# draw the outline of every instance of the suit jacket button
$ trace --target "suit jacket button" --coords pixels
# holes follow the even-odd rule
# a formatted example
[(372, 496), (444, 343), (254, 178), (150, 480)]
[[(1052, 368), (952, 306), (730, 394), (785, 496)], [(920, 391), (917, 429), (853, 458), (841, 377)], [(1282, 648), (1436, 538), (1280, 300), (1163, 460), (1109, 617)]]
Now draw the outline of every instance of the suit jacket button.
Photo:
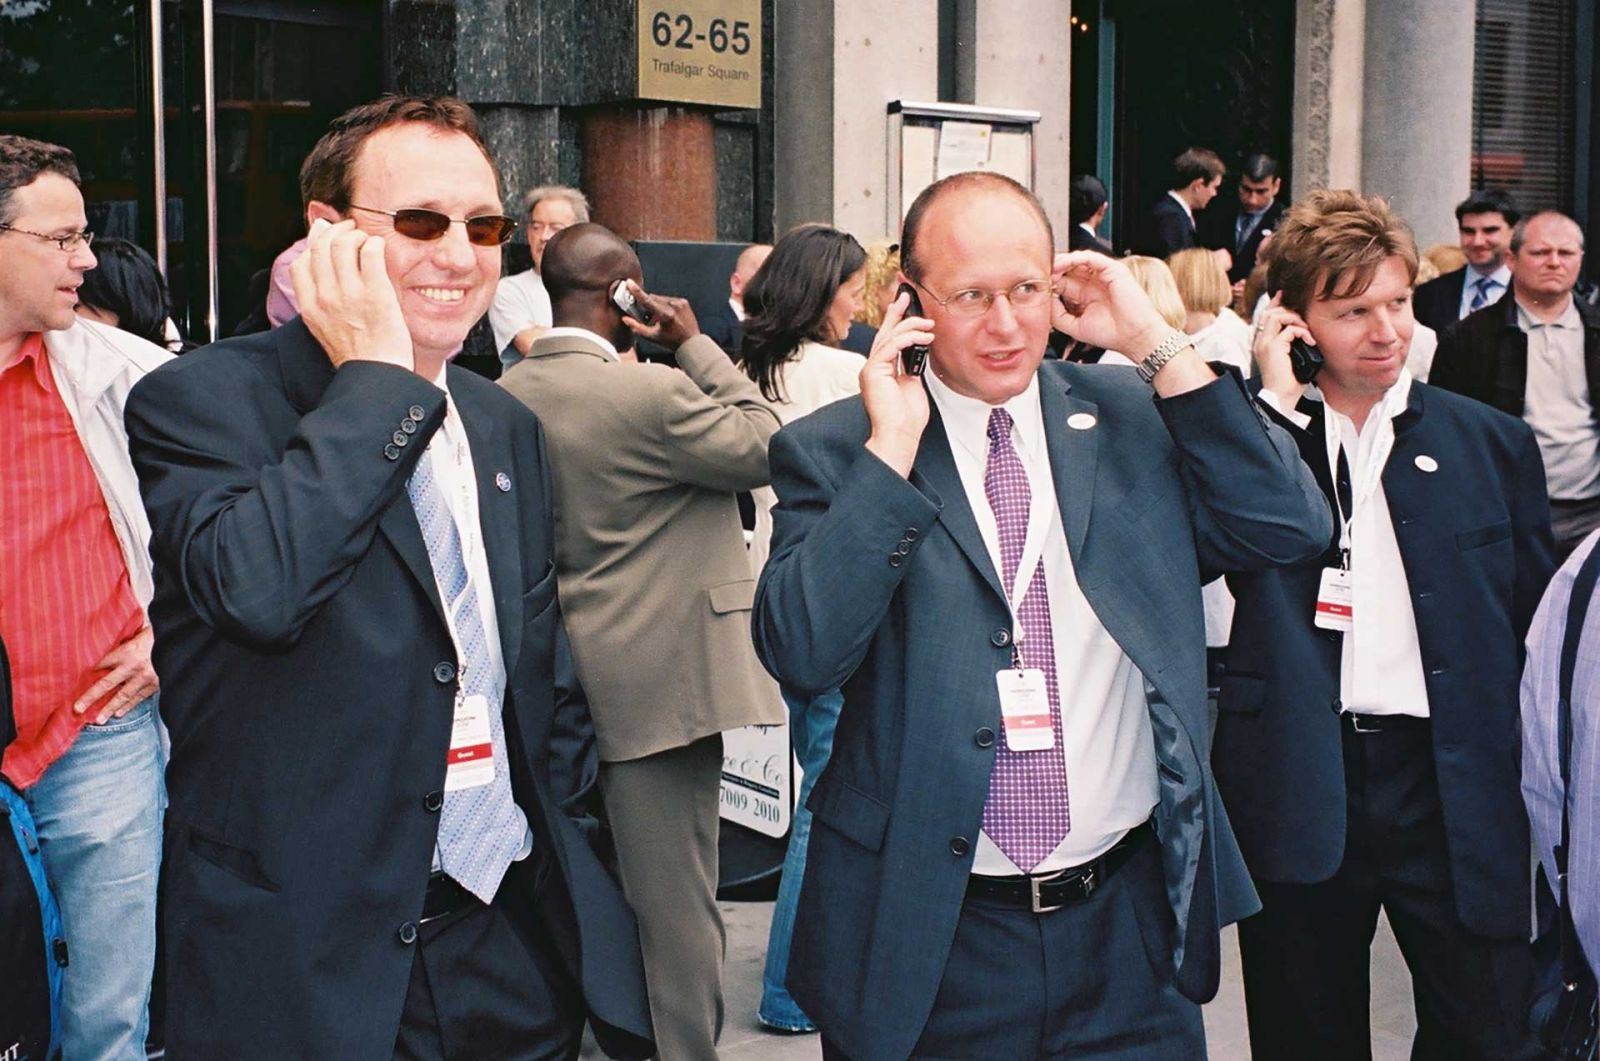
[(384, 445), (383, 452), (385, 457), (391, 461), (395, 461), (399, 459), (400, 455), (400, 451), (398, 447), (392, 443), (389, 443)]
[(1333, 712), (1336, 716), (1342, 714), (1343, 710), (1342, 700), (1336, 696), (1330, 705)]
[(902, 565), (904, 557), (899, 552), (889, 554), (888, 559), (889, 564), (893, 567), (898, 567)]
[(440, 684), (448, 684), (456, 678), (456, 668), (454, 664), (448, 661), (440, 661), (433, 669), (433, 678)]
[(913, 542), (917, 540), (919, 536), (919, 531), (915, 528), (907, 528), (904, 534), (906, 539)]
[(970, 843), (966, 837), (956, 836), (950, 842), (950, 849), (953, 855), (958, 856), (963, 856), (969, 852), (970, 848)]
[(408, 411), (408, 417), (413, 420), (420, 421), (424, 418), (425, 412), (420, 405), (412, 405)]
[(407, 417), (400, 423), (400, 429), (408, 435), (413, 434), (417, 431), (418, 427), (417, 423), (414, 419)]
[(443, 802), (443, 793), (440, 791), (431, 791), (424, 796), (423, 801), (423, 805), (426, 811), (431, 812), (437, 812), (441, 810)]
[(413, 922), (408, 921), (402, 924), (397, 933), (399, 941), (404, 945), (410, 945), (416, 942), (418, 934), (418, 926)]
[(993, 745), (995, 740), (995, 733), (990, 727), (981, 727), (976, 731), (974, 739), (977, 746), (981, 748), (987, 748)]
[(391, 441), (397, 447), (404, 448), (409, 442), (409, 438), (407, 434), (402, 431), (397, 431), (393, 433)]
[(896, 551), (902, 556), (909, 555), (911, 548), (911, 541), (908, 539), (903, 539), (899, 544)]
[(1003, 628), (997, 628), (991, 635), (990, 639), (992, 644), (997, 647), (1007, 647), (1011, 642), (1011, 632)]

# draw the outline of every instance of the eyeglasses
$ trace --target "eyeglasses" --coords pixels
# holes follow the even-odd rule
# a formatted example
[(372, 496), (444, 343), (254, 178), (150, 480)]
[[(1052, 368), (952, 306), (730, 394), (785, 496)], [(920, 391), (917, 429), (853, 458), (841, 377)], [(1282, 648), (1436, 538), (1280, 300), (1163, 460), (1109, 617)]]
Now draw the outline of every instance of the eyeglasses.
[(461, 223), (465, 226), (468, 240), (472, 245), (484, 247), (497, 247), (508, 241), (518, 226), (514, 219), (501, 215), (485, 215), (469, 218), (452, 218), (442, 212), (421, 208), (408, 208), (392, 211), (352, 204), (350, 208), (392, 217), (394, 230), (405, 237), (421, 241), (432, 241), (443, 237), (452, 223)]
[(1032, 279), (1019, 282), (1007, 290), (989, 291), (973, 288), (958, 291), (946, 298), (941, 298), (920, 282), (912, 281), (948, 312), (959, 317), (976, 318), (986, 314), (997, 299), (1002, 296), (1007, 298), (1013, 309), (1027, 309), (1044, 304), (1052, 294), (1051, 282), (1046, 279)]
[(32, 236), (48, 241), (56, 243), (61, 251), (70, 253), (81, 247), (89, 247), (94, 238), (94, 233), (87, 230), (79, 231), (58, 235), (50, 235), (19, 228), (6, 224), (0, 224), (0, 230), (11, 231)]

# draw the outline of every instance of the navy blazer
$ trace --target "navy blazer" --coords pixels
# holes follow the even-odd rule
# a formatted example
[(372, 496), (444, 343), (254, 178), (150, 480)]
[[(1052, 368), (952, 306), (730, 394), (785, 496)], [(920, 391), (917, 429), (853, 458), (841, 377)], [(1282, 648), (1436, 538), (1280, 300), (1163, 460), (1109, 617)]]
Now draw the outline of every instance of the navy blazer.
[[(169, 1053), (176, 1057), (389, 1059), (414, 962), (414, 942), (435, 841), (458, 665), (426, 547), (404, 484), (446, 412), (444, 391), (394, 365), (352, 361), (337, 369), (298, 319), (271, 332), (225, 341), (165, 365), (135, 386), (125, 411), (132, 456), (153, 531), (155, 658), (172, 745), (163, 875)], [(559, 608), (552, 559), (551, 487), (543, 432), (534, 415), (494, 384), (451, 365), (446, 376), (470, 441), (507, 680), (504, 715), (512, 792), (529, 820), (542, 890), (535, 900), (553, 944), (581, 990), (602, 1045), (624, 1056), (648, 1056), (652, 1047), (636, 930), (626, 903), (552, 792), (552, 775), (568, 791), (584, 782), (585, 764), (550, 770), (550, 743), (583, 748), (587, 725), (560, 716)]]
[(1275, 199), (1267, 208), (1242, 246), (1237, 244), (1236, 227), (1241, 211), (1222, 211), (1214, 204), (1200, 214), (1200, 225), (1203, 245), (1215, 249), (1226, 249), (1230, 254), (1232, 263), (1228, 272), (1230, 282), (1246, 281), (1256, 265), (1262, 242), (1267, 232), (1277, 232), (1286, 207)]
[[(951, 945), (972, 865), (1001, 722), (994, 673), (1009, 664), (1011, 615), (936, 413), (924, 435), (909, 482), (863, 449), (869, 425), (860, 399), (851, 397), (794, 423), (776, 435), (769, 453), (777, 496), (772, 553), (758, 587), (753, 626), (758, 654), (781, 683), (809, 693), (843, 686), (844, 703), (829, 763), (807, 803), (815, 815), (788, 981), (797, 1001), (849, 1057), (864, 1061), (906, 1058), (927, 1022)], [(1258, 909), (1209, 772), (1201, 573), (1291, 563), (1321, 549), (1331, 526), (1326, 504), (1286, 435), (1263, 419), (1232, 375), (1179, 397), (1156, 401), (1131, 369), (1046, 362), (1039, 371), (1042, 411), (1062, 520), (1078, 581), (1101, 622), (1144, 675), (1159, 769), (1160, 802), (1154, 816), (1173, 919), (1145, 927), (1149, 959), (1174, 970), (1179, 990), (1196, 1001), (1212, 998), (1219, 979), (1218, 928)], [(1146, 960), (1144, 955), (1106, 955), (1105, 961)]]
[[(1382, 478), (1416, 618), (1431, 717), (1435, 764), (1458, 914), (1466, 928), (1483, 936), (1526, 939), (1529, 931), (1530, 876), (1528, 826), (1519, 789), (1519, 686), (1524, 636), (1554, 566), (1542, 461), (1532, 432), (1523, 422), (1429, 385), (1413, 382), (1407, 409), (1395, 421), (1396, 439)], [(1251, 873), (1263, 881), (1309, 884), (1329, 879), (1342, 863), (1345, 847), (1345, 780), (1338, 708), (1342, 635), (1316, 628), (1312, 621), (1321, 568), (1338, 563), (1336, 533), (1318, 557), (1281, 570), (1227, 576), (1237, 605), (1211, 758)], [(1280, 421), (1294, 435), (1325, 496), (1333, 498), (1319, 402), (1303, 399), (1299, 408), (1313, 419), (1306, 431)], [(1432, 472), (1416, 462), (1432, 457)]]
[(1135, 253), (1164, 259), (1176, 251), (1197, 246), (1196, 224), (1182, 206), (1170, 194), (1163, 194), (1143, 219), (1132, 248)]

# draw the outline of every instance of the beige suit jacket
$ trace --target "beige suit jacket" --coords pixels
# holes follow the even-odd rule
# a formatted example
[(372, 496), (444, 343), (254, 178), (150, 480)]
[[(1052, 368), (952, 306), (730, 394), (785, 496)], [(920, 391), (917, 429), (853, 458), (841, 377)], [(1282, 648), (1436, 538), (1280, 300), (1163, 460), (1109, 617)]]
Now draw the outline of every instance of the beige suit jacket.
[(617, 363), (599, 343), (581, 336), (557, 335), (536, 340), (528, 356), (502, 376), (501, 384), (538, 414), (548, 439), (555, 492), (556, 556), (559, 594), (580, 680), (588, 694), (603, 762), (625, 761), (672, 749), (730, 728), (783, 722), (782, 707), (753, 651), (749, 621), (754, 588), (734, 493), (768, 484), (767, 444), (780, 422), (757, 388), (709, 338), (695, 337), (678, 350), (679, 372), (661, 365)]

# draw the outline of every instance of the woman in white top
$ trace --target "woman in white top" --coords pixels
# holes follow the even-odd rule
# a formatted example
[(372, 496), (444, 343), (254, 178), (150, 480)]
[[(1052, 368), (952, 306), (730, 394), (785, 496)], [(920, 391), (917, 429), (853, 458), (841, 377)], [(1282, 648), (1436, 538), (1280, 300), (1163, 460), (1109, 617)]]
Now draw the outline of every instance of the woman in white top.
[(1194, 248), (1178, 251), (1169, 257), (1168, 264), (1185, 309), (1184, 331), (1193, 339), (1197, 351), (1208, 361), (1221, 361), (1239, 368), (1247, 378), (1251, 373), (1250, 327), (1228, 307), (1232, 292), (1226, 273), (1212, 251)]
[[(739, 363), (787, 424), (835, 400), (858, 394), (864, 357), (833, 347), (849, 330), (852, 316), (862, 309), (866, 253), (853, 237), (826, 226), (810, 224), (784, 235), (743, 292), (747, 314)], [(804, 805), (829, 756), (843, 698), (837, 689), (812, 697), (783, 691), (791, 722), (790, 737), (803, 774), (769, 938), (758, 1020), (771, 1029), (803, 1033), (816, 1027), (788, 993), (784, 983), (810, 828), (810, 814)], [(757, 517), (750, 557), (758, 574), (768, 553), (775, 496), (769, 487), (754, 491)]]

